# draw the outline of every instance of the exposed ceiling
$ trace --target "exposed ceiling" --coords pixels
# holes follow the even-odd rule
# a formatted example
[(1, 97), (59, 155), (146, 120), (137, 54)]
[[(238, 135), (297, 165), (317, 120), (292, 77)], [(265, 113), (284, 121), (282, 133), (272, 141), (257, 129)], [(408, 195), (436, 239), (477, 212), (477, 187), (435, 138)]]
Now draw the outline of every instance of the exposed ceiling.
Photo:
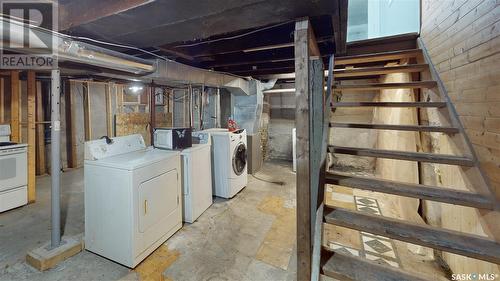
[[(114, 43), (124, 44), (142, 48), (159, 55), (190, 65), (247, 76), (257, 76), (267, 74), (294, 72), (294, 54), (293, 41), (294, 21), (298, 18), (309, 16), (322, 54), (325, 58), (336, 50), (335, 41), (345, 43), (345, 36), (341, 34), (346, 24), (347, 0), (214, 0), (208, 1), (186, 0), (60, 0), (60, 28), (67, 34), (82, 36)], [(136, 50), (117, 49), (121, 51), (145, 58), (154, 57)]]

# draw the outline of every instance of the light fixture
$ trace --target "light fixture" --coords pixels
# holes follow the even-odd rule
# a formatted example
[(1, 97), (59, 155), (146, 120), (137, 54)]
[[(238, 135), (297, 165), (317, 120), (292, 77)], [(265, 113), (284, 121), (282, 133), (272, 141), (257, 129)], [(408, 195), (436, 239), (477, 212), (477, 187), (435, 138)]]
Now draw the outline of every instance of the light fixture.
[(139, 85), (131, 85), (128, 89), (130, 92), (136, 94), (142, 91), (143, 90), (143, 86)]

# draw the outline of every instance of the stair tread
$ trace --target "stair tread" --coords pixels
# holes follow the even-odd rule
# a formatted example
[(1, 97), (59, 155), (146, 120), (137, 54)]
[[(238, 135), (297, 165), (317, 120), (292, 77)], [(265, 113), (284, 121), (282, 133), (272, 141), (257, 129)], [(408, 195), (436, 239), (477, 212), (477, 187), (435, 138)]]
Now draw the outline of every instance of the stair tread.
[(328, 147), (329, 152), (333, 153), (355, 155), (361, 156), (385, 158), (403, 160), (426, 162), (435, 163), (455, 165), (468, 166), (474, 166), (473, 160), (463, 156), (450, 155), (446, 154), (437, 154), (418, 152), (414, 152), (390, 150), (366, 148), (347, 147), (330, 145)]
[(447, 102), (337, 102), (332, 104), (332, 108), (347, 107), (445, 107)]
[(354, 91), (366, 90), (395, 89), (403, 89), (426, 88), (432, 88), (437, 86), (437, 83), (434, 81), (414, 81), (410, 82), (403, 82), (381, 83), (374, 83), (352, 84), (347, 85), (343, 84), (338, 84), (334, 86), (334, 90), (339, 91), (351, 90)]
[(392, 130), (409, 131), (420, 131), (433, 132), (454, 133), (458, 133), (459, 129), (454, 127), (440, 126), (411, 125), (402, 125), (382, 124), (360, 123), (345, 123), (331, 122), (329, 127), (336, 128), (347, 128), (370, 129)]
[(378, 75), (393, 73), (404, 73), (419, 72), (424, 71), (428, 69), (428, 64), (408, 64), (406, 65), (385, 66), (373, 67), (361, 67), (357, 68), (335, 69), (334, 72), (334, 78), (354, 77), (358, 77)]
[(347, 175), (335, 172), (328, 172), (325, 179), (326, 183), (367, 190), (409, 197), (417, 198), (434, 201), (458, 205), (490, 210), (494, 209), (494, 204), (489, 196), (472, 192), (434, 186), (407, 183), (374, 178), (364, 177), (351, 175)]
[(411, 243), (482, 260), (495, 263), (500, 265), (500, 244), (492, 239), (475, 235), (444, 229), (423, 224), (417, 224), (378, 215), (373, 215), (356, 211), (339, 208), (332, 208), (325, 206), (325, 213), (324, 217), (327, 223), (387, 237)]
[(418, 56), (422, 54), (422, 51), (419, 49), (410, 49), (408, 50), (404, 50), (384, 52), (367, 54), (347, 56), (344, 56), (335, 58), (335, 65), (343, 65), (363, 63), (383, 61), (391, 60), (395, 60), (405, 58), (409, 58)]
[(334, 278), (337, 278), (339, 275), (350, 280), (374, 280), (395, 281), (399, 281), (403, 280), (408, 281), (420, 281), (431, 280), (433, 279), (421, 274), (416, 275), (398, 268), (386, 265), (383, 265), (365, 258), (345, 254), (340, 252), (333, 251), (325, 247), (324, 252), (326, 252), (325, 257), (326, 260), (322, 266), (322, 270), (324, 275)]

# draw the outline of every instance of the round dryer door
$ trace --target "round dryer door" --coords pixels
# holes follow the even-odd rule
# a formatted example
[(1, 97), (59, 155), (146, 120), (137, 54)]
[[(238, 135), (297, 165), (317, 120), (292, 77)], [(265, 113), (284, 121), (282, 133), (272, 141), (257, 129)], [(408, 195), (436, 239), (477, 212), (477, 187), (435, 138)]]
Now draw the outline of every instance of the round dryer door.
[(232, 165), (234, 173), (238, 176), (242, 174), (245, 169), (247, 161), (247, 151), (246, 147), (244, 143), (239, 143), (241, 144), (238, 144), (234, 151), (232, 159)]

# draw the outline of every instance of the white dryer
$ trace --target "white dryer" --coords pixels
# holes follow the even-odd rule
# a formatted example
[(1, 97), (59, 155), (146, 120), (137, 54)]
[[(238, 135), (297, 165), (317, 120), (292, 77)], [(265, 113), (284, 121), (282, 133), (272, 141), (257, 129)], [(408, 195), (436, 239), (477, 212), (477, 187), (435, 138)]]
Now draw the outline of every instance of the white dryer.
[(211, 135), (212, 143), (212, 148), (214, 187), (214, 192), (215, 196), (226, 198), (232, 198), (247, 185), (247, 135), (244, 129), (233, 132), (226, 130), (217, 129), (215, 130), (208, 130)]
[(180, 153), (176, 151), (169, 151), (147, 148), (141, 135), (131, 135), (129, 136), (113, 138), (111, 143), (101, 140), (86, 142), (85, 147), (84, 183), (85, 221), (85, 248), (90, 251), (132, 268), (138, 264), (179, 229), (182, 225), (182, 199), (180, 173)]

